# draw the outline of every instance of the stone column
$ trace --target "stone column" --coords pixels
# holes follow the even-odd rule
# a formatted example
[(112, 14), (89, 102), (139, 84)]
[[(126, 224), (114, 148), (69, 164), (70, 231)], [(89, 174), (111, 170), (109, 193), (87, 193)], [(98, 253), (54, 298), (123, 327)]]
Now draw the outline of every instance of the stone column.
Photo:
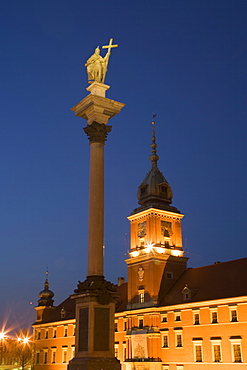
[(104, 275), (103, 247), (104, 239), (104, 147), (107, 136), (111, 130), (111, 126), (107, 125), (109, 119), (119, 113), (124, 104), (106, 98), (105, 93), (109, 86), (95, 82), (86, 89), (91, 93), (75, 106), (72, 109), (76, 115), (87, 120), (87, 125), (84, 129), (90, 143), (89, 201), (88, 222), (88, 270), (86, 280), (79, 283), (74, 295), (70, 297), (76, 300), (76, 324), (75, 347), (75, 358), (70, 361), (68, 366), (68, 370), (120, 370), (120, 361), (115, 358), (114, 353), (114, 324), (116, 289), (113, 284), (105, 280)]

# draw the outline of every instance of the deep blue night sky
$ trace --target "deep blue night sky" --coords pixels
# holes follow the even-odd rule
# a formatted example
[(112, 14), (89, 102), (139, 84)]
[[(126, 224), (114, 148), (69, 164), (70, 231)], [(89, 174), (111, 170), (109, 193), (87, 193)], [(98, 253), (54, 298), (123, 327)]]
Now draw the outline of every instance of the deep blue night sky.
[(9, 315), (8, 325), (16, 322), (23, 327), (34, 321), (34, 308), (45, 279), (45, 272), (48, 265), (50, 285), (55, 294), (55, 305), (73, 292), (78, 280), (84, 280), (86, 273), (87, 249), (87, 210), (89, 147), (87, 138), (82, 129), (86, 124), (69, 109), (86, 96), (87, 79), (84, 64), (96, 46), (106, 45), (112, 36), (119, 47), (112, 51), (106, 82), (111, 87), (106, 96), (127, 104), (121, 113), (109, 122), (113, 127), (105, 147), (105, 274), (107, 279), (116, 282), (118, 276), (126, 276), (125, 258), (128, 250), (129, 224), (126, 218), (137, 205), (137, 188), (150, 168), (151, 120), (153, 113), (157, 113), (156, 130), (160, 169), (171, 185), (174, 193), (173, 203), (185, 216), (183, 224), (184, 248), (191, 267), (246, 257), (246, 215), (247, 101), (247, 0), (214, 1), (169, 0), (115, 1), (44, 0), (40, 2), (28, 0), (0, 0), (0, 32), (1, 48), (0, 71), (1, 91), (0, 180), (0, 302), (1, 322)]

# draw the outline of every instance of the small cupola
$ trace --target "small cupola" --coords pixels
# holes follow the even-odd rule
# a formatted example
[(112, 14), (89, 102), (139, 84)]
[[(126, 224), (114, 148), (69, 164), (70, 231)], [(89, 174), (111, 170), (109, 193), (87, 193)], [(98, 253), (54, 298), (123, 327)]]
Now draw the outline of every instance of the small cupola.
[(46, 279), (44, 284), (44, 288), (38, 295), (40, 299), (38, 301), (38, 306), (40, 306), (53, 307), (53, 303), (54, 301), (52, 298), (54, 297), (54, 293), (50, 290), (49, 289), (48, 275), (48, 271), (46, 271)]

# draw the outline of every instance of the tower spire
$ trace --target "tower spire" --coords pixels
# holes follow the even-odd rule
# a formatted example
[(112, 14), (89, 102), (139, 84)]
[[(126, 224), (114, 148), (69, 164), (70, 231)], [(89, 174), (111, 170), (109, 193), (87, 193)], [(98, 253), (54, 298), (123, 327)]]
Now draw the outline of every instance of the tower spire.
[(152, 148), (151, 152), (151, 156), (149, 157), (152, 164), (152, 166), (157, 166), (157, 164), (159, 157), (157, 154), (156, 148), (157, 148), (156, 138), (155, 131), (155, 122), (154, 118), (156, 117), (156, 114), (153, 114), (152, 125), (152, 141), (151, 148)]
[(156, 114), (154, 114), (152, 121), (152, 132), (151, 155), (149, 158), (151, 162), (151, 168), (138, 188), (138, 192), (137, 196), (139, 205), (142, 206), (133, 211), (134, 213), (138, 212), (142, 209), (153, 208), (169, 210), (173, 212), (179, 212), (175, 207), (169, 206), (172, 202), (172, 191), (171, 187), (160, 170), (157, 163), (160, 157), (157, 154), (157, 147), (155, 129), (155, 120)]
[(46, 277), (44, 285), (44, 289), (47, 290), (49, 289), (49, 285), (48, 276), (49, 272), (48, 274), (48, 266), (46, 269)]

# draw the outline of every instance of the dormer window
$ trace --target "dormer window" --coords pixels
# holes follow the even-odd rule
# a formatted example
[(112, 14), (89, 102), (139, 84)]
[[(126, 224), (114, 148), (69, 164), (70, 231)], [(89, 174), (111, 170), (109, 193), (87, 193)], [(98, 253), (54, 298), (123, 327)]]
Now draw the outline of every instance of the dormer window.
[(63, 307), (60, 312), (61, 318), (65, 318), (66, 314), (66, 312), (64, 308), (65, 307)]
[(140, 189), (140, 195), (143, 196), (146, 194), (147, 194), (147, 185), (142, 185), (138, 188)]
[(161, 195), (167, 196), (167, 186), (164, 184), (160, 184), (160, 192), (163, 194)]
[(191, 289), (189, 289), (187, 285), (186, 285), (182, 291), (183, 297), (183, 301), (190, 301), (191, 299), (191, 293), (192, 293)]

